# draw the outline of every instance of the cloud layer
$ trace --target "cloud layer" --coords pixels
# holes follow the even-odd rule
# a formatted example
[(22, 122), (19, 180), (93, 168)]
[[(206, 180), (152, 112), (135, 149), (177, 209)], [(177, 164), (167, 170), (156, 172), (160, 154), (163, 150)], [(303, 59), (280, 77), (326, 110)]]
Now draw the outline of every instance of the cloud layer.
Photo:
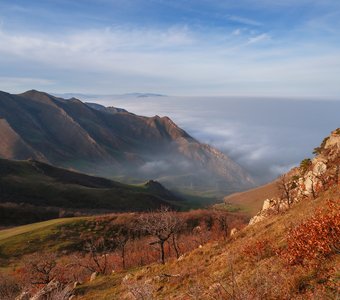
[(170, 117), (190, 134), (201, 141), (213, 145), (224, 152), (243, 166), (261, 183), (269, 181), (298, 164), (302, 159), (312, 156), (312, 152), (331, 131), (338, 127), (338, 113), (340, 109), (340, 103), (336, 101), (315, 100), (311, 101), (307, 99), (269, 98), (209, 97), (159, 97), (137, 98), (130, 96), (103, 96), (94, 100), (105, 105), (111, 105), (124, 108), (135, 113), (150, 116), (157, 114), (162, 116), (166, 115)]

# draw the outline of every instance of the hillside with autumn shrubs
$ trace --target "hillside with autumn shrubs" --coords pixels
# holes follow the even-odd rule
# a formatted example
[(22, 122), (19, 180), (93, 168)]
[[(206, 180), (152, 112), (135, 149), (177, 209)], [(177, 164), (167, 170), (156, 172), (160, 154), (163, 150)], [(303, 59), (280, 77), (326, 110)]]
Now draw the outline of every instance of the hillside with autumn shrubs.
[(272, 198), (264, 198), (262, 210), (251, 219), (239, 212), (232, 213), (222, 210), (223, 204), (216, 209), (199, 210), (187, 212), (176, 212), (166, 207), (145, 213), (115, 214), (95, 217), (59, 219), (58, 223), (42, 223), (36, 228), (23, 227), (2, 231), (0, 235), (0, 252), (2, 269), (0, 295), (1, 299), (88, 299), (208, 299), (339, 299), (340, 252), (340, 187), (339, 183), (340, 147), (340, 132), (338, 128), (318, 147), (314, 158), (303, 160), (301, 164), (275, 181), (276, 191)]
[(224, 211), (211, 209), (186, 212), (174, 212), (167, 207), (163, 207), (156, 211), (144, 213), (123, 213), (92, 217), (83, 217), (55, 220), (43, 222), (35, 229), (35, 224), (4, 230), (0, 236), (0, 266), (3, 271), (0, 279), (3, 284), (0, 290), (0, 299), (11, 299), (20, 292), (30, 297), (49, 284), (55, 283), (63, 289), (71, 283), (85, 283), (93, 276), (106, 276), (115, 273), (119, 274), (154, 263), (165, 262), (171, 259), (178, 259), (182, 255), (210, 242), (225, 239), (229, 236), (231, 228), (240, 228), (244, 227), (249, 218), (245, 215), (235, 214)]
[(210, 242), (190, 252), (184, 254), (179, 259), (171, 258), (163, 265), (155, 263), (148, 266), (105, 276), (100, 276), (93, 281), (80, 285), (75, 289), (76, 299), (233, 299), (339, 299), (339, 275), (340, 259), (339, 255), (340, 237), (340, 207), (339, 202), (340, 196), (338, 187), (334, 186), (315, 199), (306, 199), (297, 204), (287, 212), (275, 215), (251, 226), (244, 228), (226, 240), (222, 239)]

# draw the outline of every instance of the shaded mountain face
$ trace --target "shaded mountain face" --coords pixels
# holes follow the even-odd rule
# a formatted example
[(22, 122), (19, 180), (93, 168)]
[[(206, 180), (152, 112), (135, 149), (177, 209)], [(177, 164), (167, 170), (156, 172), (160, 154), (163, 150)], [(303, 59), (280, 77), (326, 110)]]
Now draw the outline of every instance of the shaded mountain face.
[[(16, 161), (0, 159), (0, 225), (13, 225), (53, 218), (58, 218), (60, 210), (70, 213), (92, 214), (106, 212), (141, 211), (160, 208), (162, 206), (169, 206), (175, 209), (181, 205), (182, 199), (172, 193), (157, 182), (149, 182), (143, 185), (135, 186), (124, 184), (107, 179), (83, 174), (52, 166), (35, 160), (23, 161)], [(37, 209), (40, 215), (37, 217)], [(16, 216), (21, 220), (16, 220)]]
[(125, 109), (113, 107), (106, 107), (102, 105), (96, 103), (86, 102), (85, 103), (86, 105), (94, 109), (105, 112), (114, 114), (115, 113), (122, 112), (127, 112), (125, 113), (129, 112), (125, 110)]
[(200, 143), (166, 117), (144, 117), (135, 115), (124, 110), (111, 107), (107, 108), (94, 104), (86, 104), (74, 98), (66, 100), (45, 93), (32, 90), (19, 95), (15, 95), (0, 92), (0, 133), (1, 137), (0, 148), (0, 157), (11, 159), (25, 159), (32, 158), (59, 166), (71, 168), (87, 173), (110, 177), (119, 176), (143, 180), (152, 178), (158, 179), (170, 187), (178, 187), (188, 189), (214, 189), (230, 192), (247, 188), (254, 184), (252, 179), (242, 168), (221, 152), (207, 145)]

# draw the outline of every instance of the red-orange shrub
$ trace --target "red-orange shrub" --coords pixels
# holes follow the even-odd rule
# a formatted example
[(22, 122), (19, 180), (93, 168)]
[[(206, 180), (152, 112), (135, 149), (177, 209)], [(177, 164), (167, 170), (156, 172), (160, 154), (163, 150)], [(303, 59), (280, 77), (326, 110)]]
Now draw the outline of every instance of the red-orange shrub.
[(304, 264), (313, 260), (324, 258), (340, 250), (340, 207), (339, 203), (329, 201), (327, 209), (317, 211), (314, 216), (310, 218), (290, 231), (287, 237), (287, 248), (279, 254), (285, 259), (287, 263), (292, 265), (297, 264)]
[(246, 258), (250, 259), (252, 261), (258, 261), (267, 257), (268, 257), (272, 256), (275, 252), (274, 253), (274, 248), (271, 242), (267, 239), (261, 239), (263, 240), (258, 240), (247, 243), (244, 247), (242, 251)]

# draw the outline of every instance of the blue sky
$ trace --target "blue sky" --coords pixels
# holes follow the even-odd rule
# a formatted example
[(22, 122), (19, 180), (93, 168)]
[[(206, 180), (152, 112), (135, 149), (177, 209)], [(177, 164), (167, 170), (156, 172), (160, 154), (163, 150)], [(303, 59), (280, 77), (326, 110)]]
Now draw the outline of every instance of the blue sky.
[(20, 92), (32, 88), (57, 93), (72, 92), (103, 94), (115, 94), (133, 92), (154, 92), (175, 95), (195, 95), (199, 96), (222, 95), (340, 98), (340, 0), (248, 0), (228, 1), (218, 0), (172, 0), (47, 0), (41, 1), (29, 0), (0, 0), (0, 89), (11, 92)]

